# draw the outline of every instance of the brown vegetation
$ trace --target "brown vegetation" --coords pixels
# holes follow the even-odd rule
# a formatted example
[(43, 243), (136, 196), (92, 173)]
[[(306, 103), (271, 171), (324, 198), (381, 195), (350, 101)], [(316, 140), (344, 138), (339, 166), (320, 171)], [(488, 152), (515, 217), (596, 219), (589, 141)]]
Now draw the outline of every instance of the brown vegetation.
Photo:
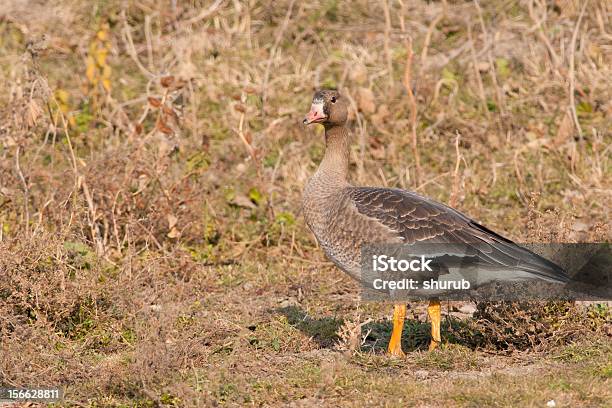
[(474, 319), (450, 312), (445, 329), (447, 346), (429, 355), (423, 351), (428, 331), (422, 307), (414, 304), (404, 338), (409, 353), (405, 362), (384, 356), (382, 347), (390, 332), (388, 305), (360, 303), (357, 285), (327, 262), (303, 223), (300, 213), (301, 189), (323, 154), (322, 132), (300, 126), (315, 87), (339, 87), (352, 101), (354, 183), (403, 187), (449, 203), (517, 241), (586, 241), (610, 239), (612, 92), (612, 7), (608, 1), (432, 1), (212, 2), (102, 1), (98, 2), (7, 0), (0, 14), (0, 384), (64, 386), (67, 406), (131, 406), (280, 405), (481, 406), (543, 406), (553, 398), (558, 406), (610, 405), (610, 311), (603, 306), (549, 305), (536, 313), (514, 305), (480, 305)]

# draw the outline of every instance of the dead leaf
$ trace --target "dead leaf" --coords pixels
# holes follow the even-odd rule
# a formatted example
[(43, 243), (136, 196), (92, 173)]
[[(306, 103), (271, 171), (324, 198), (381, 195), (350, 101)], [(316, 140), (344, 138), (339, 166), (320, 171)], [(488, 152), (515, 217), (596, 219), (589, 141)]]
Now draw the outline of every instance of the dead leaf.
[(161, 105), (161, 101), (158, 99), (154, 97), (148, 97), (147, 99), (149, 104), (154, 107), (157, 108), (159, 108)]
[(160, 82), (162, 86), (162, 87), (167, 88), (171, 86), (171, 85), (174, 81), (174, 76), (167, 76), (161, 78)]
[(162, 105), (162, 111), (167, 115), (171, 117), (175, 120), (176, 123), (178, 123), (178, 116), (174, 109), (164, 105), (163, 107)]
[(170, 231), (167, 235), (168, 238), (177, 238), (181, 235), (179, 230), (175, 227), (170, 230)]
[(175, 215), (171, 214), (169, 214), (167, 215), (168, 227), (169, 229), (173, 229), (176, 225), (178, 221), (178, 219)]
[(244, 195), (238, 195), (230, 202), (234, 205), (240, 207), (252, 209), (256, 208), (256, 206), (249, 198)]
[(173, 134), (173, 130), (160, 118), (157, 122), (156, 125), (156, 129), (162, 132), (162, 133), (170, 135)]

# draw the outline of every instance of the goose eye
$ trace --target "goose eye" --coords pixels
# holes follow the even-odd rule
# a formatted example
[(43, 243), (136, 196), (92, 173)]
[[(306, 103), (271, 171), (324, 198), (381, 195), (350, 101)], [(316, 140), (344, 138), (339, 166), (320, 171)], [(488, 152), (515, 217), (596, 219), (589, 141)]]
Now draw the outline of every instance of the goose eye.
[(336, 98), (334, 95), (331, 99), (332, 104), (333, 103), (336, 103)]

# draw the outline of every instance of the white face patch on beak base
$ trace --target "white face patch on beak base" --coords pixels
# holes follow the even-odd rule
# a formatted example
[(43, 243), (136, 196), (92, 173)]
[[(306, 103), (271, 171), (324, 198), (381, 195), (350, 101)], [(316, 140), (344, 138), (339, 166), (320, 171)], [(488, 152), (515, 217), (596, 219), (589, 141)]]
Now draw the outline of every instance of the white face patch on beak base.
[(313, 101), (310, 111), (302, 122), (307, 125), (313, 123), (317, 123), (327, 117), (324, 112), (324, 105), (323, 101)]

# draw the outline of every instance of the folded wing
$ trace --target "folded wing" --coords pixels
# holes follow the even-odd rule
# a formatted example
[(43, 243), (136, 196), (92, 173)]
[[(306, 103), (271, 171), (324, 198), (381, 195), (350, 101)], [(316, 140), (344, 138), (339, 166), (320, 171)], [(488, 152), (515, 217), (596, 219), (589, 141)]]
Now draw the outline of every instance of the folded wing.
[(481, 225), (457, 211), (443, 204), (430, 200), (412, 192), (396, 189), (365, 187), (351, 187), (348, 192), (359, 213), (364, 216), (374, 219), (398, 234), (406, 244), (445, 244), (434, 247), (444, 249), (443, 253), (428, 254), (433, 257), (466, 254), (467, 247), (469, 256), (464, 256), (461, 262), (463, 266), (469, 265), (490, 270), (500, 274), (499, 278), (504, 280), (503, 270), (519, 270), (544, 280), (556, 282), (566, 282), (570, 279), (562, 268)]

